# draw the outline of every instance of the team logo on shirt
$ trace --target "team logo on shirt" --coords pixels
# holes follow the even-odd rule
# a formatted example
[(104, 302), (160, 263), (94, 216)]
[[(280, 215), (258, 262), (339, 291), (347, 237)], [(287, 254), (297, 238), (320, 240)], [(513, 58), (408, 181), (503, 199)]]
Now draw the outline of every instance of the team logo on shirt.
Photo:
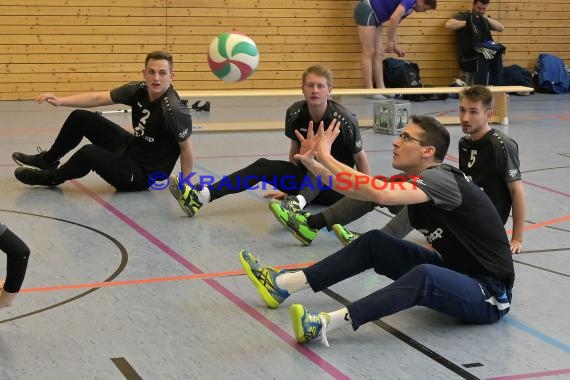
[(475, 164), (476, 160), (477, 152), (478, 154), (477, 150), (471, 150), (471, 154), (468, 162), (467, 167), (470, 168)]
[(509, 175), (512, 179), (513, 178), (518, 174), (518, 169), (512, 169), (510, 170), (509, 171)]
[(427, 229), (423, 229), (417, 230), (425, 236), (427, 240), (430, 244), (434, 242), (434, 241), (438, 239), (443, 238), (443, 232), (444, 232), (442, 228), (438, 228), (431, 232)]
[(150, 111), (144, 108), (140, 111), (143, 115), (139, 120), (139, 121), (138, 125), (134, 128), (135, 130), (135, 136), (139, 137), (144, 136), (146, 123), (150, 115)]
[(186, 129), (178, 134), (179, 139), (180, 138), (184, 138), (187, 134), (188, 132), (188, 128), (186, 128)]

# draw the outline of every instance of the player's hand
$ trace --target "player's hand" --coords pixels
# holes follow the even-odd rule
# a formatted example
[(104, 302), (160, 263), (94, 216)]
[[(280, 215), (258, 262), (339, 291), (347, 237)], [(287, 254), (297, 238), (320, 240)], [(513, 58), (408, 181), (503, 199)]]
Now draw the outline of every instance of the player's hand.
[(510, 245), (511, 253), (514, 254), (521, 253), (522, 251), (522, 242), (515, 239), (513, 239), (510, 241)]
[(54, 94), (52, 93), (43, 93), (45, 94), (41, 94), (36, 97), (36, 102), (40, 103), (46, 102), (54, 106), (59, 106), (60, 104), (59, 98)]

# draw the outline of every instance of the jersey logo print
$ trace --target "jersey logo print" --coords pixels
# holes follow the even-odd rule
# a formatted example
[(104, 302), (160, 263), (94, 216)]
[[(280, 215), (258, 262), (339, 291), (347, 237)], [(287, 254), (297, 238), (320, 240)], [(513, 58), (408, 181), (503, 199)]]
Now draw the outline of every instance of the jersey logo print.
[(150, 111), (146, 109), (143, 109), (142, 112), (143, 115), (139, 120), (138, 126), (134, 128), (135, 130), (135, 136), (140, 137), (144, 136), (145, 132), (145, 127), (147, 120), (150, 115)]
[(467, 167), (470, 168), (475, 164), (477, 153), (478, 153), (477, 150), (471, 150), (471, 154), (469, 159)]
[(518, 169), (512, 169), (510, 170), (509, 171), (509, 175), (512, 179), (513, 178), (518, 174)]
[(424, 234), (426, 237), (427, 241), (431, 244), (432, 243), (436, 240), (440, 238), (443, 238), (443, 229), (441, 228), (437, 228), (437, 229), (429, 234), (430, 235)]
[(188, 128), (186, 128), (186, 129), (178, 134), (178, 137), (182, 139), (182, 138), (186, 137), (186, 136), (188, 132)]

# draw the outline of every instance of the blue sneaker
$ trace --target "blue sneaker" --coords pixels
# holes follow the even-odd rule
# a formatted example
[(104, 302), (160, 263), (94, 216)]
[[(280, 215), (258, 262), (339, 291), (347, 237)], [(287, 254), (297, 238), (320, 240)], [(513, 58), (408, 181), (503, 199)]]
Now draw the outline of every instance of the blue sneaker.
[(306, 343), (320, 336), (324, 345), (328, 347), (329, 345), (326, 336), (326, 331), (327, 327), (330, 323), (330, 316), (326, 312), (315, 313), (311, 313), (307, 311), (306, 307), (300, 304), (294, 304), (290, 306), (289, 311), (293, 327), (295, 338), (298, 343)]
[(248, 277), (255, 286), (266, 305), (270, 308), (277, 308), (290, 294), (286, 291), (279, 288), (276, 284), (276, 277), (284, 271), (268, 266), (264, 267), (259, 264), (258, 258), (245, 250), (240, 251), (240, 261)]

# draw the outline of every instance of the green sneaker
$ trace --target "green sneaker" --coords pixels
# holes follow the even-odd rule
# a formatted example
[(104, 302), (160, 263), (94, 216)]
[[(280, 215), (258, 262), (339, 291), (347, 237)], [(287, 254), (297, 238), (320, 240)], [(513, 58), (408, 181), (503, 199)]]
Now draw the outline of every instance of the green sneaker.
[(172, 194), (178, 202), (183, 211), (189, 216), (191, 217), (195, 215), (203, 205), (198, 198), (199, 192), (196, 186), (196, 189), (194, 189), (188, 185), (184, 184), (183, 189), (180, 185), (179, 181), (179, 177), (175, 175), (171, 175), (169, 181), (169, 189)]
[(298, 240), (304, 245), (306, 246), (310, 245), (315, 238), (318, 232), (318, 230), (308, 227), (307, 219), (310, 215), (310, 213), (293, 212), (282, 207), (280, 203), (276, 202), (271, 202), (269, 206), (272, 212), (282, 225), (290, 231), (294, 236)]
[(290, 306), (289, 311), (293, 327), (295, 338), (298, 343), (306, 343), (319, 336), (321, 336), (322, 342), (325, 346), (329, 346), (326, 336), (326, 331), (330, 321), (330, 316), (326, 312), (314, 313), (307, 312), (307, 308), (300, 304), (294, 304)]
[(282, 209), (287, 210), (294, 213), (300, 213), (301, 210), (299, 205), (299, 201), (297, 197), (292, 195), (288, 195), (281, 199), (274, 199), (270, 202), (279, 204)]
[(343, 227), (342, 225), (338, 224), (333, 224), (332, 228), (335, 234), (341, 243), (345, 246), (346, 246), (361, 236), (361, 233), (355, 232), (356, 231), (351, 231)]
[(286, 291), (279, 288), (276, 284), (276, 277), (284, 271), (268, 266), (264, 267), (259, 264), (259, 259), (245, 250), (240, 251), (240, 261), (248, 277), (256, 287), (265, 304), (270, 308), (277, 308), (290, 294)]

